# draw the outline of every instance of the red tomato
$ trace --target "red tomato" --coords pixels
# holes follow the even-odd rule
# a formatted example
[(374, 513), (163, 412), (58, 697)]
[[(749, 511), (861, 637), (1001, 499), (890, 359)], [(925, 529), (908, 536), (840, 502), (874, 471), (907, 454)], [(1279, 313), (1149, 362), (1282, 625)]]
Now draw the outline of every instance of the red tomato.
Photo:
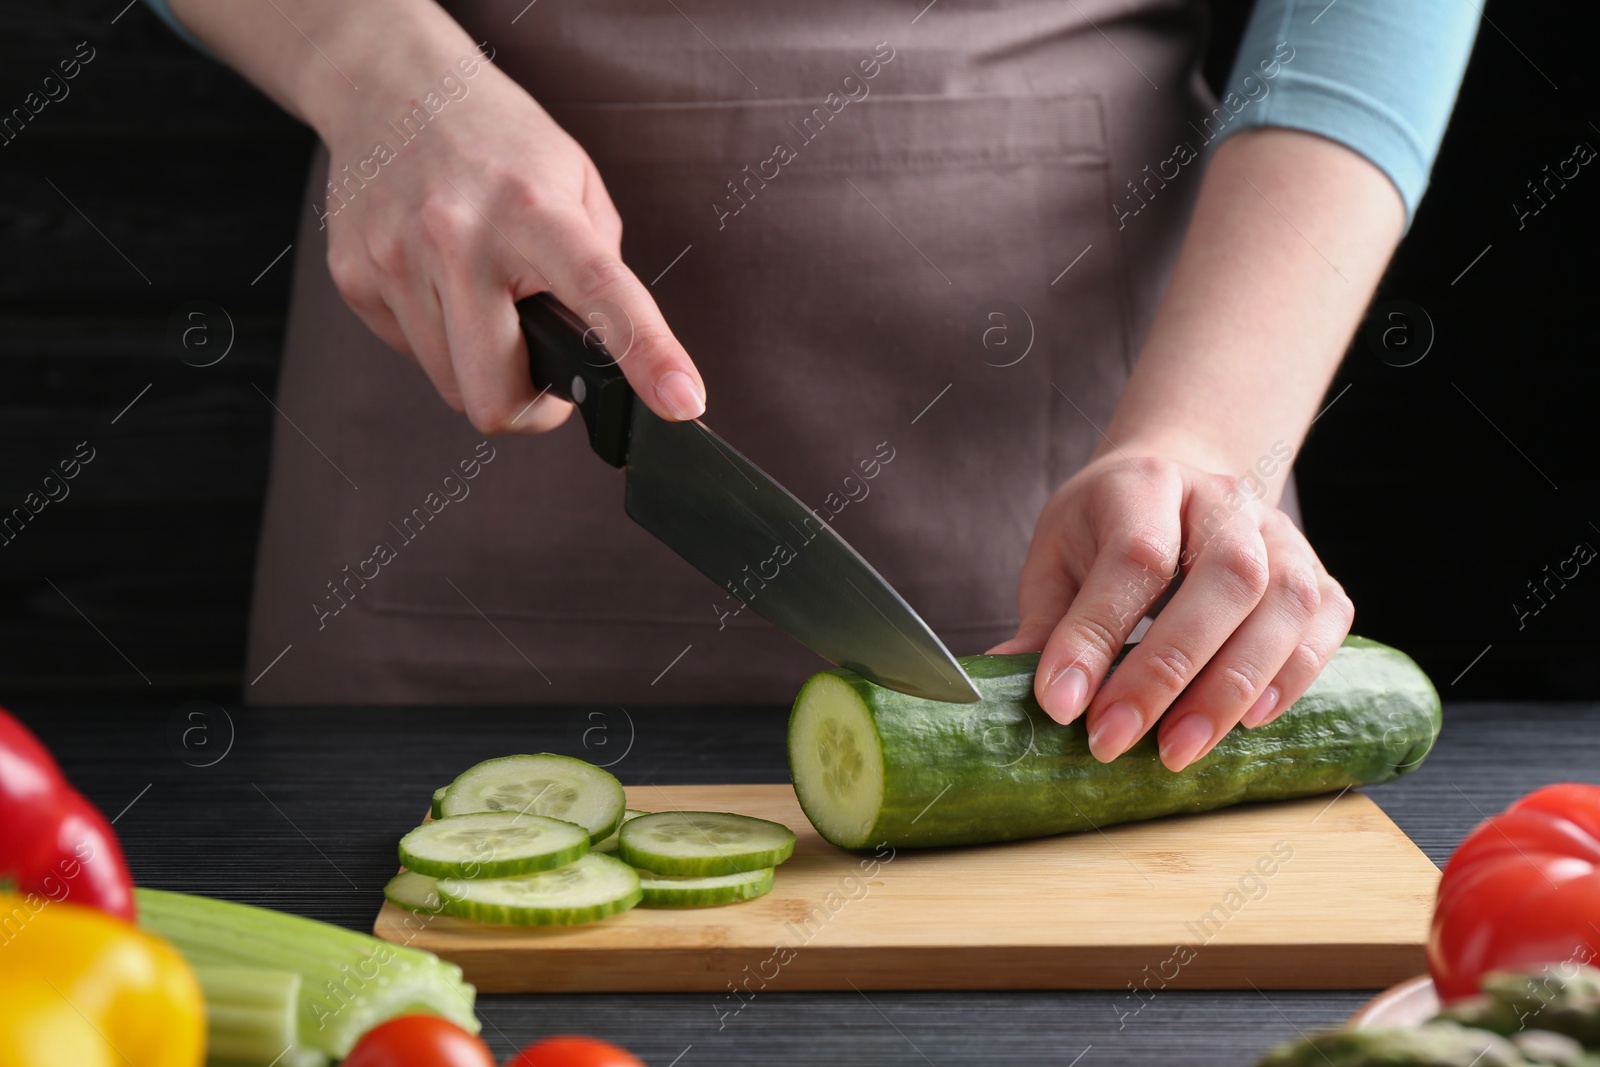
[(1456, 850), (1442, 874), (1428, 945), (1429, 968), (1441, 999), (1447, 1001), (1478, 992), (1481, 975), (1501, 968), (1536, 971), (1544, 965), (1574, 960), (1592, 964), (1600, 954), (1600, 786), (1561, 782), (1535, 791), (1479, 825)]
[(341, 1063), (341, 1067), (495, 1067), (495, 1060), (489, 1048), (478, 1038), (446, 1019), (435, 1015), (415, 1014), (390, 1019), (364, 1034), (350, 1054)]
[(506, 1067), (646, 1067), (641, 1061), (626, 1050), (603, 1041), (581, 1036), (563, 1035), (545, 1039), (524, 1048)]

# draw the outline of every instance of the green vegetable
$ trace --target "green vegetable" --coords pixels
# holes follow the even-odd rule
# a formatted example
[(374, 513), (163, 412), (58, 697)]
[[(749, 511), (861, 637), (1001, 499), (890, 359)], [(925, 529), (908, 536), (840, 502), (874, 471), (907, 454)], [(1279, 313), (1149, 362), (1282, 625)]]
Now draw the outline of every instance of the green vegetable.
[[(617, 849), (617, 843), (620, 832), (621, 824), (619, 824), (618, 829), (602, 841), (592, 846), (594, 851), (610, 853), (615, 853)], [(629, 808), (624, 810), (622, 824), (626, 824), (630, 820), (650, 813), (642, 810)]]
[[(421, 950), (381, 941), (371, 936), (292, 915), (204, 897), (141, 888), (136, 890), (139, 926), (170, 941), (197, 970), (241, 968), (292, 973), (300, 977), (295, 1007), (296, 1048), (277, 1065), (316, 1063), (304, 1057), (312, 1053), (335, 1060), (344, 1057), (367, 1030), (392, 1017), (421, 1011), (438, 1014), (475, 1034), (481, 1028), (473, 1012), (475, 988), (463, 981), (460, 968)], [(225, 985), (229, 976), (216, 977), (221, 1005), (249, 1009), (244, 990)], [(263, 1025), (269, 1006), (258, 1015), (239, 1015), (242, 1039), (245, 1025)]]
[(543, 816), (579, 824), (589, 832), (591, 844), (607, 839), (621, 823), (625, 805), (625, 792), (616, 778), (605, 770), (573, 757), (545, 753), (534, 755), (514, 755), (484, 761), (460, 774), (448, 788), (438, 805), (438, 815), (453, 816), (483, 812), (506, 811)]
[(1438, 1017), (1509, 1036), (1529, 1028), (1563, 1034), (1593, 1049), (1600, 1050), (1600, 969), (1569, 962), (1547, 966), (1542, 973), (1492, 972), (1480, 979), (1481, 994), (1453, 1002), (1441, 1011)]
[(512, 876), (563, 866), (589, 851), (589, 832), (582, 826), (543, 816), (505, 811), (495, 811), (445, 817), (425, 823), (406, 834), (399, 843), (399, 861), (410, 870), (436, 877), (482, 878)]
[(442, 910), (442, 902), (437, 891), (435, 878), (407, 870), (399, 873), (386, 884), (384, 891), (386, 900), (409, 911), (430, 914), (439, 914)]
[(590, 853), (565, 866), (519, 877), (486, 879), (439, 878), (436, 885), (446, 914), (488, 923), (515, 925), (575, 925), (595, 921), (632, 908), (641, 900), (640, 878), (633, 868), (609, 855)]
[(626, 823), (619, 832), (618, 857), (628, 864), (659, 874), (677, 877), (706, 877), (748, 872), (773, 867), (792, 856), (796, 836), (783, 824), (731, 813), (670, 811), (645, 815)]
[(1391, 780), (1414, 769), (1432, 747), (1440, 727), (1440, 701), (1433, 685), (1413, 660), (1393, 648), (1352, 635), (1300, 700), (1267, 727), (1231, 730), (1207, 755), (1176, 774), (1159, 762), (1155, 729), (1110, 764), (1102, 764), (1088, 751), (1085, 715), (1065, 727), (1046, 717), (1032, 693), (1038, 654), (968, 656), (960, 661), (984, 698), (977, 704), (952, 704), (918, 698), (876, 685), (847, 668), (819, 672), (804, 684), (792, 710), (788, 737), (790, 772), (802, 808), (823, 838), (844, 848), (946, 846), (1031, 838), (1249, 802), (1302, 797)]
[(646, 870), (639, 870), (642, 895), (641, 906), (660, 908), (717, 906), (756, 898), (770, 891), (774, 883), (775, 870), (770, 867), (758, 870), (711, 877), (675, 877), (662, 875)]
[[(204, 998), (207, 1024), (206, 1048), (207, 1062), (270, 1065), (286, 1052), (298, 1049), (297, 1012), (302, 976), (295, 971), (197, 964), (193, 969)], [(326, 1064), (327, 1056), (312, 1049), (302, 1049), (300, 1057), (315, 1056), (308, 1062)]]
[(1273, 1047), (1259, 1063), (1257, 1067), (1528, 1067), (1531, 1063), (1516, 1045), (1498, 1035), (1445, 1022), (1431, 1022), (1415, 1028), (1350, 1029), (1322, 1032)]
[(436, 819), (443, 817), (442, 806), (443, 798), (448, 788), (447, 786), (435, 790), (432, 796), (430, 811), (431, 817)]

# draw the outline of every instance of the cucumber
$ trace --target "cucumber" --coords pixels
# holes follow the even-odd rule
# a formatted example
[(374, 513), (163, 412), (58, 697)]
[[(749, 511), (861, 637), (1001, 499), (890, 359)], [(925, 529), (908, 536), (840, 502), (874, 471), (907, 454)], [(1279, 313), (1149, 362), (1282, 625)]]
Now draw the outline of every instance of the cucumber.
[(774, 885), (775, 868), (769, 868), (712, 877), (677, 877), (661, 875), (647, 870), (639, 870), (642, 894), (641, 906), (658, 908), (715, 906), (756, 898), (770, 891)]
[(438, 804), (439, 814), (447, 817), (480, 812), (507, 811), (538, 815), (576, 823), (588, 829), (591, 844), (603, 841), (620, 826), (625, 805), (624, 790), (616, 778), (604, 770), (579, 759), (548, 753), (533, 755), (516, 755), (486, 760), (461, 773), (447, 789)]
[(645, 815), (627, 822), (619, 832), (618, 855), (625, 863), (659, 874), (678, 877), (707, 877), (755, 871), (782, 863), (794, 852), (795, 834), (782, 824), (732, 813), (671, 811)]
[(639, 875), (632, 867), (610, 856), (592, 852), (565, 866), (524, 876), (488, 879), (439, 878), (437, 886), (446, 914), (482, 922), (506, 925), (576, 925), (596, 921), (632, 908), (642, 899)]
[(431, 817), (437, 819), (443, 817), (442, 804), (443, 798), (449, 786), (445, 786), (435, 790), (432, 795), (431, 807), (430, 811)]
[(1038, 654), (968, 656), (959, 660), (984, 698), (977, 704), (953, 704), (917, 698), (876, 685), (843, 667), (816, 674), (803, 685), (790, 716), (788, 743), (791, 777), (802, 809), (824, 839), (843, 848), (951, 846), (1031, 838), (1250, 802), (1302, 797), (1391, 780), (1414, 769), (1433, 746), (1442, 723), (1439, 694), (1416, 663), (1397, 649), (1351, 635), (1301, 699), (1266, 727), (1232, 730), (1204, 757), (1175, 774), (1159, 761), (1155, 728), (1111, 764), (1101, 764), (1088, 750), (1085, 715), (1064, 727), (1045, 716), (1032, 693)]
[(436, 890), (436, 878), (407, 870), (399, 873), (385, 885), (384, 894), (386, 900), (406, 910), (437, 915), (442, 909), (442, 902)]
[[(599, 843), (592, 846), (593, 851), (615, 854), (620, 830), (620, 824), (618, 830)], [(622, 824), (626, 824), (630, 820), (649, 813), (642, 810), (629, 808), (624, 810)]]
[(452, 816), (427, 822), (406, 834), (399, 843), (399, 861), (412, 872), (435, 877), (493, 878), (525, 874), (563, 866), (583, 856), (589, 849), (588, 832), (581, 826), (542, 816), (499, 811)]

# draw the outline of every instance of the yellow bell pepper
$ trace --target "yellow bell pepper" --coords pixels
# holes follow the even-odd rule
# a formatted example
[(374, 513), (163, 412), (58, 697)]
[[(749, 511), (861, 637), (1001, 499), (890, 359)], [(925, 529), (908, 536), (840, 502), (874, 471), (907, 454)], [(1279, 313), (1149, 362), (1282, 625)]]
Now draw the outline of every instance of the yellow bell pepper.
[(38, 896), (0, 892), (0, 1067), (201, 1067), (205, 1049), (205, 1013), (200, 989), (186, 961), (168, 944), (100, 910)]

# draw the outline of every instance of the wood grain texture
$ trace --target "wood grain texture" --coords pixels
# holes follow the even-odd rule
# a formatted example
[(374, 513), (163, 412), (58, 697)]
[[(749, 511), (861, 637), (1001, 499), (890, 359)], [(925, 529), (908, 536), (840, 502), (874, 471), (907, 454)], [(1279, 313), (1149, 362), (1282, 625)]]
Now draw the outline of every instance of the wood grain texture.
[(797, 832), (796, 850), (767, 896), (734, 906), (683, 911), (638, 908), (602, 922), (564, 929), (498, 927), (440, 916), (414, 916), (386, 903), (373, 926), (377, 936), (427, 949), (462, 966), (469, 980), (485, 991), (665, 991), (880, 989), (1117, 989), (1144, 981), (1168, 988), (1363, 988), (1395, 982), (1425, 967), (1423, 946), (1439, 871), (1367, 796), (1355, 792), (1121, 825), (1096, 832), (971, 848), (846, 852), (824, 842), (806, 819), (789, 785), (632, 786), (627, 804), (638, 809), (735, 811), (784, 823)]

